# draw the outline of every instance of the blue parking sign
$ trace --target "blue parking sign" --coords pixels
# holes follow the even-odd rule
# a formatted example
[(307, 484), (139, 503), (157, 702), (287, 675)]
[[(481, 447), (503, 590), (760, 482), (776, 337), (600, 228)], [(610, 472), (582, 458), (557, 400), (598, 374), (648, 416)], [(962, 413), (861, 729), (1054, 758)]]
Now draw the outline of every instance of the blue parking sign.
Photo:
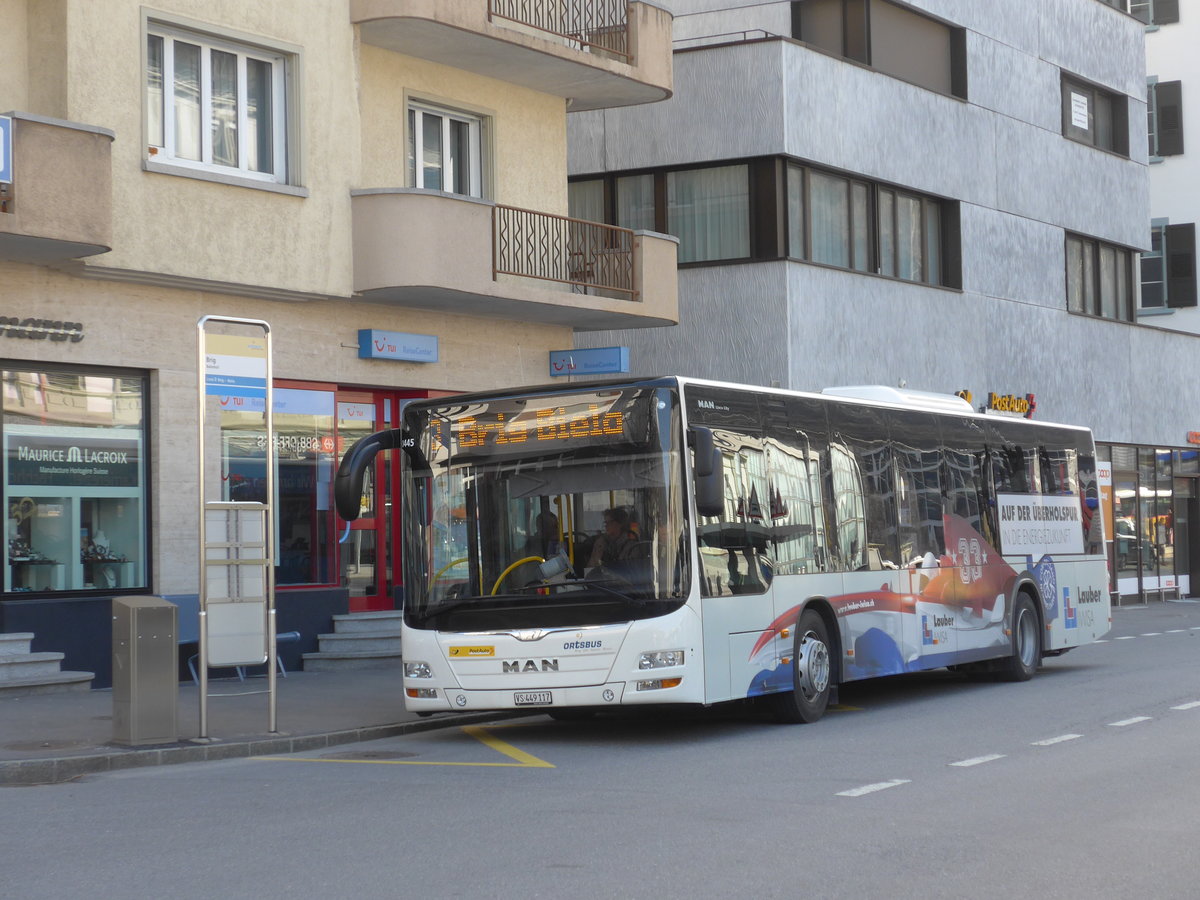
[(0, 116), (0, 183), (12, 183), (12, 118)]

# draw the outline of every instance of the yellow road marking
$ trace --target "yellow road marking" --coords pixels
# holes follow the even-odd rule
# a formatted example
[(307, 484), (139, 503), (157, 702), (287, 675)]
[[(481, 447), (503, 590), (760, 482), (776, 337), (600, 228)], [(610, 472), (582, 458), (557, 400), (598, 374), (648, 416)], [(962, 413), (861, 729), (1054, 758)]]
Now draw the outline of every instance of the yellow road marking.
[(462, 726), (460, 730), (495, 751), (515, 761), (513, 762), (450, 762), (411, 760), (377, 760), (322, 758), (287, 756), (253, 757), (262, 761), (286, 761), (351, 764), (441, 766), (540, 768), (556, 768), (553, 764), (546, 762), (499, 739), (480, 726)]

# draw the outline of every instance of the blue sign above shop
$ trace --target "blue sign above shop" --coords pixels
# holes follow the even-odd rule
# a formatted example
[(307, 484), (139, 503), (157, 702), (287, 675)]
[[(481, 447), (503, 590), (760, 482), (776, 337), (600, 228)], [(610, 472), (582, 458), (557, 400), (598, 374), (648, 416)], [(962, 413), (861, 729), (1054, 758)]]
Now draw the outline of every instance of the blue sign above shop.
[(12, 163), (12, 118), (0, 116), (0, 182), (11, 183), (13, 178)]
[(438, 362), (438, 336), (431, 335), (391, 332), (372, 329), (362, 329), (358, 331), (359, 339), (359, 359), (385, 359), (429, 363)]
[(553, 377), (602, 374), (629, 373), (629, 347), (620, 347), (551, 351), (549, 355), (549, 373)]

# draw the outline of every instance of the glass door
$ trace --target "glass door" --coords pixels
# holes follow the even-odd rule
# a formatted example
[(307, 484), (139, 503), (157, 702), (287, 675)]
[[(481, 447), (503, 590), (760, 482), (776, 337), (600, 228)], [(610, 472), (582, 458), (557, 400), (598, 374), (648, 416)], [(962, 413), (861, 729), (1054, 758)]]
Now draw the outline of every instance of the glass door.
[[(363, 487), (359, 517), (350, 523), (338, 518), (340, 584), (349, 590), (349, 611), (354, 612), (388, 609), (392, 608), (386, 563), (381, 560), (381, 555), (386, 552), (386, 519), (384, 512), (388, 505), (382, 495), (383, 481), (379, 476), (383, 458), (381, 454), (374, 466), (367, 471)], [(386, 401), (378, 400), (374, 392), (339, 391), (337, 395), (336, 432), (338, 463), (358, 440), (384, 427), (381, 407)]]

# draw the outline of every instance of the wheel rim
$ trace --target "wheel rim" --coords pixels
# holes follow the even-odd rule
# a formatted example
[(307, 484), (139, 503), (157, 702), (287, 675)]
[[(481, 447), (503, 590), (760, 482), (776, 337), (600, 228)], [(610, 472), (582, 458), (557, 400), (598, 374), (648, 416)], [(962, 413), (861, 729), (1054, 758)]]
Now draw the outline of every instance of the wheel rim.
[(1017, 650), (1019, 659), (1024, 666), (1031, 667), (1035, 664), (1037, 649), (1037, 628), (1036, 617), (1030, 609), (1025, 607), (1020, 610), (1016, 631), (1017, 635)]
[(814, 700), (828, 688), (831, 668), (828, 646), (815, 632), (810, 631), (805, 634), (800, 643), (798, 674), (798, 682), (799, 688), (805, 699), (809, 701)]

